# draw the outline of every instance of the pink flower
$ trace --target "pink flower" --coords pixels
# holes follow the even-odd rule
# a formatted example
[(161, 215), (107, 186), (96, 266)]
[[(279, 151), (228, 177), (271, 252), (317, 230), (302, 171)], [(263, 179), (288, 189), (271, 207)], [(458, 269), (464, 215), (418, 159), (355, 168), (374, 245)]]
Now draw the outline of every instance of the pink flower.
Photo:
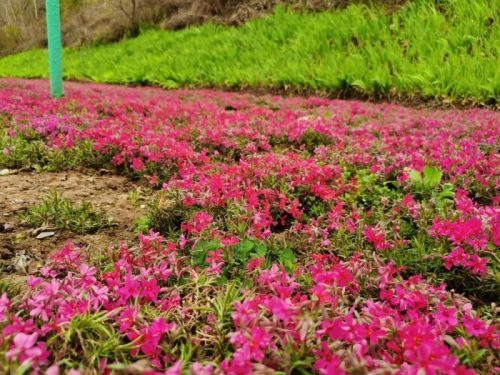
[(152, 302), (156, 301), (160, 292), (160, 288), (157, 284), (157, 280), (153, 278), (149, 280), (142, 280), (140, 284), (141, 284), (141, 286), (140, 297), (146, 299), (144, 300)]
[(294, 314), (292, 310), (292, 304), (288, 300), (284, 300), (276, 297), (273, 297), (263, 303), (268, 308), (275, 319), (282, 320), (284, 324), (288, 324), (288, 323)]
[(453, 266), (459, 266), (465, 264), (466, 260), (468, 259), (468, 255), (464, 250), (462, 247), (455, 247), (450, 254), (443, 256), (444, 264), (446, 269), (450, 270)]
[(486, 265), (488, 261), (486, 258), (481, 258), (475, 254), (472, 254), (469, 258), (465, 263), (466, 267), (469, 268), (472, 272), (474, 274), (484, 275), (487, 271)]
[(153, 337), (159, 337), (169, 332), (175, 328), (177, 324), (173, 323), (166, 323), (165, 319), (163, 318), (156, 318), (151, 324), (149, 329), (150, 333)]
[(465, 328), (467, 333), (472, 336), (477, 337), (479, 337), (487, 332), (488, 327), (486, 323), (478, 318), (476, 317), (470, 317), (466, 315), (462, 318), (462, 323)]
[(45, 375), (58, 375), (60, 374), (59, 367), (58, 365), (52, 365), (46, 370)]
[(457, 309), (455, 308), (446, 308), (443, 304), (439, 303), (437, 312), (432, 315), (439, 323), (444, 325), (446, 327), (453, 328), (458, 324), (457, 315)]
[(260, 269), (262, 265), (265, 261), (265, 258), (263, 257), (255, 257), (250, 260), (247, 265), (246, 268), (248, 271), (252, 271), (256, 269)]
[(132, 276), (131, 274), (127, 274), (124, 281), (122, 285), (118, 290), (117, 293), (121, 298), (124, 302), (132, 298), (140, 297), (139, 296), (141, 284), (136, 277)]
[(372, 227), (368, 226), (366, 226), (364, 232), (365, 237), (368, 242), (373, 244), (376, 250), (383, 250), (388, 249), (392, 247), (390, 243), (386, 242), (384, 233)]
[(412, 218), (417, 219), (420, 211), (420, 204), (417, 203), (410, 194), (406, 194), (401, 202), (401, 205), (407, 209), (410, 214)]
[(120, 313), (118, 320), (119, 324), (119, 330), (122, 334), (123, 333), (127, 332), (134, 324), (138, 313), (138, 309), (134, 307), (130, 306), (126, 306)]
[(133, 158), (131, 162), (131, 168), (135, 171), (143, 171), (145, 168), (144, 164), (140, 158)]
[(224, 246), (231, 246), (239, 243), (240, 241), (237, 237), (233, 236), (229, 236), (231, 237), (226, 237), (221, 239), (221, 244)]
[(81, 278), (85, 285), (90, 285), (96, 281), (95, 275), (96, 273), (96, 268), (94, 267), (89, 267), (89, 266), (85, 264), (81, 264), (79, 268)]
[(404, 352), (405, 359), (412, 365), (408, 366), (403, 366), (403, 368), (408, 368), (409, 372), (413, 374), (417, 374), (421, 372), (427, 374), (451, 373), (458, 363), (458, 359), (450, 354), (449, 349), (444, 344), (434, 343), (431, 341), (425, 341), (414, 349), (409, 349)]
[(36, 365), (45, 364), (49, 356), (49, 352), (45, 349), (45, 343), (41, 342), (37, 343), (38, 334), (34, 333), (30, 335), (23, 333), (19, 333), (14, 336), (14, 338), (12, 346), (6, 354), (6, 358), (9, 360), (17, 360), (21, 363), (29, 361)]
[[(197, 213), (192, 220), (193, 224), (191, 228), (191, 232), (195, 234), (199, 234), (200, 233), (212, 223), (212, 216), (206, 212), (201, 212)], [(186, 228), (190, 228), (187, 225)]]
[(223, 267), (225, 263), (223, 262), (212, 262), (208, 268), (206, 269), (207, 273), (213, 275), (220, 275), (222, 272), (222, 267)]
[(342, 362), (336, 355), (332, 353), (326, 342), (322, 342), (320, 349), (315, 351), (315, 355), (317, 359), (314, 364), (314, 368), (319, 374), (326, 375), (334, 374), (343, 375), (348, 373), (342, 368)]
[(206, 260), (207, 263), (219, 262), (223, 261), (222, 253), (222, 249), (218, 249), (214, 251), (208, 251), (208, 256)]
[(11, 304), (9, 299), (7, 295), (7, 293), (3, 293), (1, 297), (0, 298), (0, 322), (6, 319), (7, 314)]
[(209, 364), (205, 365), (203, 365), (197, 362), (194, 362), (190, 367), (190, 374), (193, 375), (212, 375), (213, 373), (213, 366)]

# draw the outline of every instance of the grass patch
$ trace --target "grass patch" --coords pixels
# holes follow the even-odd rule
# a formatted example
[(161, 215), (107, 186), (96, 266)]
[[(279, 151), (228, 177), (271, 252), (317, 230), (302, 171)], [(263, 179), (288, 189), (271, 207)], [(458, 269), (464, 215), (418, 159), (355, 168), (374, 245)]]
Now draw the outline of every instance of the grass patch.
[(178, 234), (181, 228), (181, 224), (186, 220), (191, 210), (185, 207), (182, 202), (182, 197), (176, 192), (171, 192), (159, 191), (147, 202), (148, 210), (147, 214), (136, 221), (136, 231), (139, 233), (146, 233), (150, 230), (156, 231), (164, 235), (168, 238), (175, 238)]
[(70, 366), (90, 366), (98, 367), (100, 358), (111, 358), (120, 361), (125, 361), (128, 359), (127, 352), (133, 346), (129, 343), (124, 345), (120, 336), (109, 322), (111, 313), (89, 313), (84, 315), (77, 315), (68, 322), (61, 326), (61, 333), (60, 337), (53, 337), (49, 345), (55, 346), (59, 351), (59, 355), (64, 358), (63, 363)]
[(28, 225), (35, 228), (42, 227), (54, 227), (60, 229), (68, 229), (76, 233), (94, 233), (101, 229), (109, 227), (113, 225), (112, 219), (106, 217), (104, 211), (95, 211), (89, 202), (83, 202), (81, 206), (75, 206), (70, 200), (63, 198), (55, 192), (54, 192), (43, 198), (40, 203), (29, 209), (21, 215), (21, 219)]

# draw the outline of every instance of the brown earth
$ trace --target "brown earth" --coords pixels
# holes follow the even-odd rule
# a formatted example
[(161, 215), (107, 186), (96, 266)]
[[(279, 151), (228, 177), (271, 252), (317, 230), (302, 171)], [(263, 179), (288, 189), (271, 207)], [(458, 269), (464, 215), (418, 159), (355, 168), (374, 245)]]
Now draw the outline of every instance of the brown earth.
[[(29, 173), (12, 171), (7, 175), (0, 176), (0, 279), (22, 280), (26, 274), (31, 274), (38, 269), (52, 252), (59, 249), (70, 240), (92, 252), (105, 250), (122, 242), (131, 243), (135, 238), (135, 221), (146, 213), (146, 207), (138, 203), (133, 204), (129, 197), (129, 193), (139, 187), (124, 177), (108, 174), (103, 175), (87, 174), (80, 172), (48, 173)], [(67, 230), (36, 228), (30, 228), (22, 223), (19, 214), (36, 204), (51, 192), (56, 192), (61, 196), (70, 200), (77, 206), (84, 202), (90, 202), (96, 211), (105, 210), (107, 217), (113, 217), (114, 227), (101, 230), (94, 234), (79, 235)], [(55, 231), (53, 236), (43, 239), (36, 238), (40, 231)]]

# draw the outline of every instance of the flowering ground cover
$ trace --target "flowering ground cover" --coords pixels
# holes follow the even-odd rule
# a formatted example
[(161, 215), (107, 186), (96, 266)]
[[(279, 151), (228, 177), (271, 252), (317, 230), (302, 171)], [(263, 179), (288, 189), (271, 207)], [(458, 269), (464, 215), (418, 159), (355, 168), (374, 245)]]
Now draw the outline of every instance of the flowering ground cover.
[(500, 240), (499, 154), (500, 117), (497, 112), (480, 109), (462, 111), (405, 108), (394, 104), (372, 104), (315, 98), (288, 98), (198, 90), (165, 91), (148, 88), (128, 88), (89, 84), (67, 84), (66, 96), (57, 102), (49, 98), (46, 81), (0, 80), (0, 168), (48, 171), (88, 168), (112, 170), (155, 189), (146, 215), (137, 221), (137, 244), (126, 244), (116, 237), (116, 245), (91, 253), (70, 242), (50, 255), (44, 265), (29, 275), (23, 289), (0, 283), (1, 372), (64, 373), (234, 374), (309, 373), (332, 374), (493, 374), (500, 371), (497, 298), (500, 293), (498, 251)]

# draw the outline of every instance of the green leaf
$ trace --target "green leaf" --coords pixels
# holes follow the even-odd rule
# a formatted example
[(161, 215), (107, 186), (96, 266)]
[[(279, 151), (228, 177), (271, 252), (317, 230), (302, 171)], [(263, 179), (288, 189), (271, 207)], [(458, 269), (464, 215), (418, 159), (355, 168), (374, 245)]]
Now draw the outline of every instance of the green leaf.
[(246, 239), (243, 239), (245, 240), (241, 240), (238, 244), (237, 243), (234, 247), (235, 252), (239, 252), (248, 253), (254, 248), (254, 242), (250, 240)]
[(258, 257), (264, 257), (267, 255), (268, 251), (268, 250), (265, 244), (261, 243), (259, 243), (255, 245), (253, 253), (254, 254)]
[(239, 263), (244, 264), (249, 260), (251, 250), (255, 248), (255, 244), (252, 240), (244, 239), (234, 246), (233, 249), (234, 259), (238, 261)]
[(454, 192), (454, 188), (452, 184), (448, 183), (447, 183), (443, 185), (441, 193), (438, 195), (438, 199), (441, 200), (445, 199), (449, 199), (453, 200), (455, 196)]
[(294, 269), (295, 269), (295, 261), (296, 259), (294, 255), (292, 250), (290, 248), (283, 250), (279, 255), (279, 259), (280, 263), (284, 265), (288, 272)]
[(422, 183), (422, 179), (421, 175), (418, 171), (414, 170), (411, 170), (409, 174), (409, 178), (411, 182), (412, 185), (420, 186)]
[(423, 186), (424, 188), (429, 190), (433, 189), (439, 185), (441, 181), (443, 173), (438, 169), (433, 167), (427, 166), (423, 168)]

